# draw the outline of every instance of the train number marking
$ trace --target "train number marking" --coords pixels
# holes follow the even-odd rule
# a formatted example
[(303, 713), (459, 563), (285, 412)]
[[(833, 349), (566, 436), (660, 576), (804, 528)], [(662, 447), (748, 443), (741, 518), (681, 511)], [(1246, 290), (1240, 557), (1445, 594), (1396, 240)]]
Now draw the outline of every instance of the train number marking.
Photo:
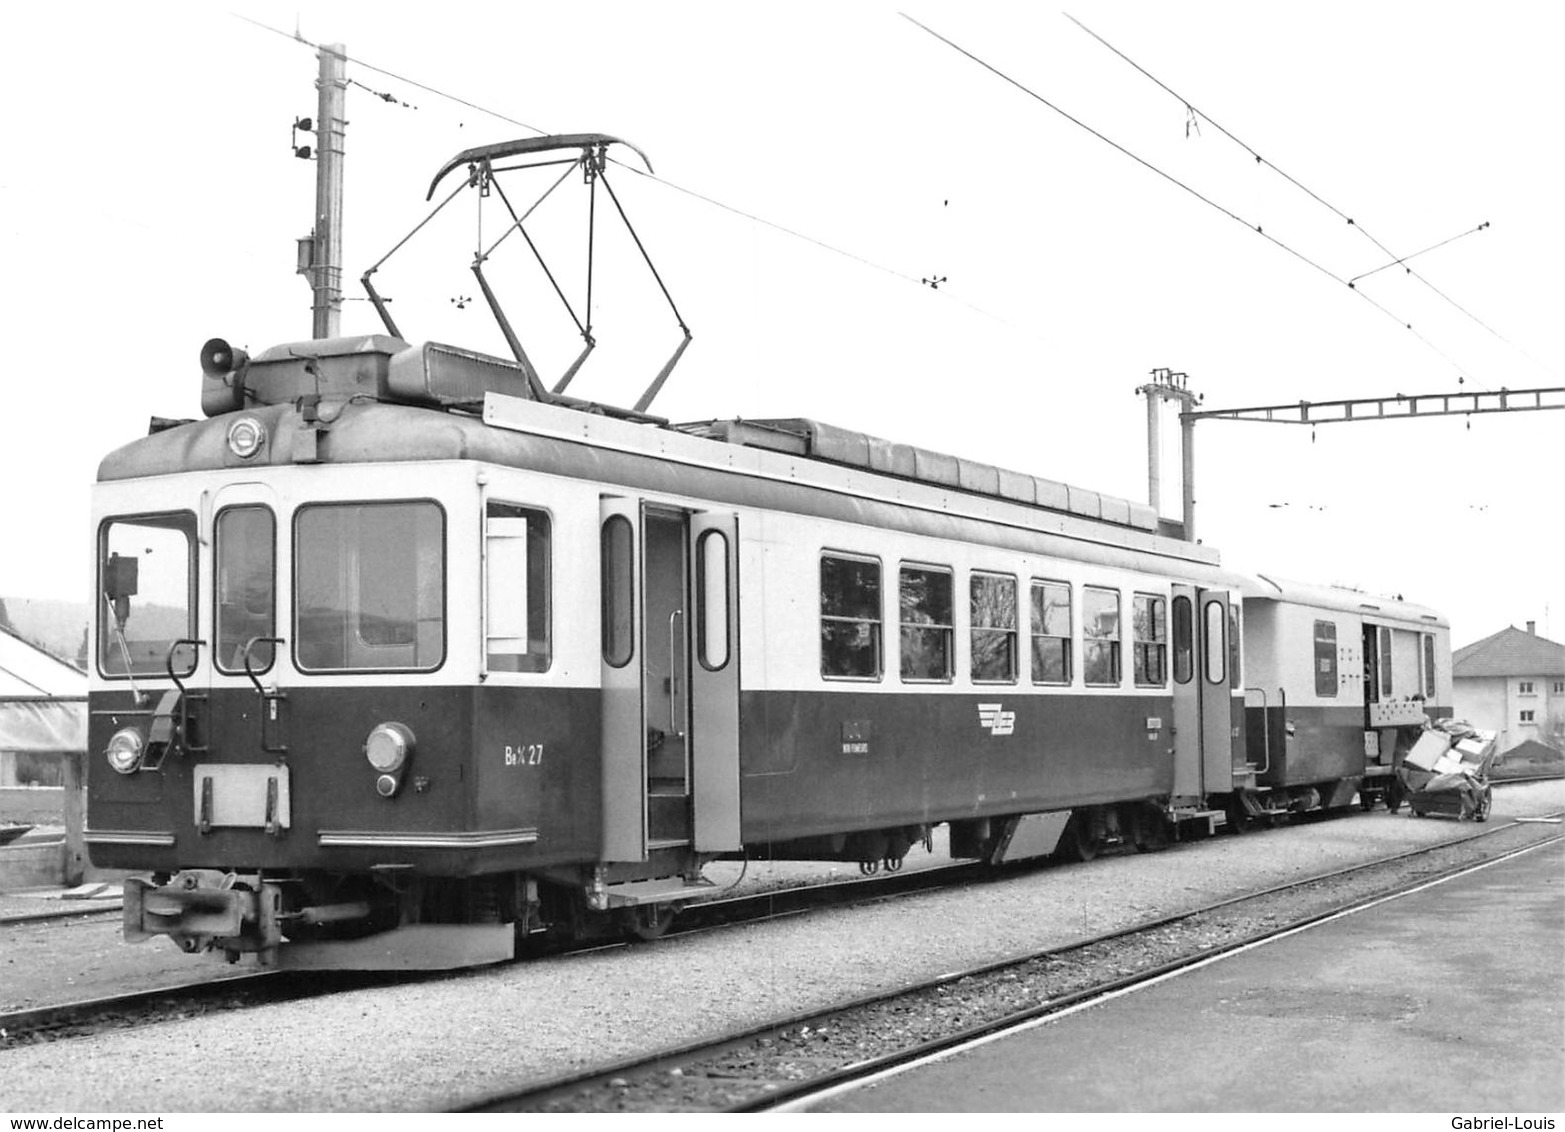
[(541, 764), (544, 754), (544, 743), (515, 745), (504, 745), (504, 766), (528, 766)]
[(1015, 711), (1003, 711), (1000, 703), (980, 703), (978, 709), (980, 726), (988, 730), (991, 735), (996, 736), (1010, 735), (1014, 732)]

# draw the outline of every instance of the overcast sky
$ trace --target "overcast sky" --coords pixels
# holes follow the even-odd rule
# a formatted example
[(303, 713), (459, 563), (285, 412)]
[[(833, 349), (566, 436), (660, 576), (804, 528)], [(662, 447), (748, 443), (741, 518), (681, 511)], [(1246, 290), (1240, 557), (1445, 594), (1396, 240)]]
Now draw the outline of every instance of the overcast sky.
[[(349, 51), (345, 276), (351, 284), (422, 218), (431, 175), (459, 149), (540, 132), (610, 132), (645, 149), (661, 181), (612, 166), (612, 183), (696, 338), (654, 409), (673, 418), (803, 415), (1140, 500), (1146, 495), (1145, 410), (1133, 391), (1154, 366), (1186, 371), (1211, 408), (1394, 394), (1564, 385), (1559, 46), (1565, 22), (1558, 5), (1076, 3), (1065, 9), (1176, 93), (1166, 92), (1051, 6), (910, 1), (906, 4), (235, 4), (234, 13)], [(310, 336), (309, 288), (294, 272), (295, 242), (312, 224), (314, 164), (291, 156), (290, 123), (315, 113), (315, 52), (212, 5), (61, 4), (8, 7), (0, 60), (7, 137), (0, 172), (6, 375), (0, 418), (0, 595), (88, 599), (91, 547), (86, 501), (99, 458), (145, 431), (148, 416), (199, 416), (198, 346), (215, 334), (252, 349)], [(1305, 427), (1209, 422), (1198, 427), (1199, 534), (1233, 567), (1399, 594), (1446, 612), (1458, 645), (1526, 620), (1565, 640), (1565, 412)], [(475, 243), (503, 230), (498, 200), (458, 200), (376, 276), (406, 335), (506, 353), (468, 272)], [(601, 208), (593, 323), (601, 343), (571, 392), (629, 404), (679, 341), (672, 316), (628, 243)], [(576, 355), (574, 328), (519, 244), (497, 252), (492, 273), (534, 359), (551, 379)], [(573, 178), (528, 223), (580, 308), (584, 194)], [(903, 10), (1146, 162), (1142, 164), (914, 25)], [(1176, 429), (1168, 422), (1164, 513), (1178, 515)], [(549, 185), (535, 173), (504, 182), (519, 207)], [(379, 329), (368, 303), (348, 302), (345, 332)], [(1458, 235), (1450, 244), (1346, 287), (1346, 280)], [(691, 195), (699, 194), (808, 237), (791, 236)]]

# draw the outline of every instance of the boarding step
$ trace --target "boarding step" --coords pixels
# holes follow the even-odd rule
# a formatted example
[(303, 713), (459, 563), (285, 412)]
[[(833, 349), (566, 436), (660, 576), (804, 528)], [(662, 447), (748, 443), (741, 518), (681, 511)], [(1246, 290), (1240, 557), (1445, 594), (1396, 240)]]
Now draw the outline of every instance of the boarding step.
[(702, 877), (692, 883), (680, 875), (650, 880), (629, 882), (608, 885), (606, 891), (609, 908), (627, 907), (687, 900), (710, 893), (716, 889), (716, 885)]
[(1227, 824), (1228, 819), (1225, 811), (1193, 807), (1171, 807), (1167, 812), (1169, 820), (1177, 824), (1205, 821), (1208, 833), (1214, 833), (1219, 828)]

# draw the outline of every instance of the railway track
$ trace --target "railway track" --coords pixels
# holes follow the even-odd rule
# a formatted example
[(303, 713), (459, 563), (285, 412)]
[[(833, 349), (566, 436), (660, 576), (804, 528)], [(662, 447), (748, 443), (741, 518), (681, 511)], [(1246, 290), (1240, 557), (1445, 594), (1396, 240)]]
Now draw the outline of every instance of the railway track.
[(1484, 826), (1463, 838), (1324, 873), (1068, 944), (955, 972), (887, 994), (876, 995), (664, 1053), (500, 1093), (464, 1107), (460, 1111), (760, 1111), (803, 1102), (808, 1097), (1142, 982), (1509, 855), (1565, 840), (1553, 825), (1532, 820)]
[[(260, 970), (127, 993), (0, 1014), (0, 1046), (65, 1039), (105, 1031), (308, 998), (400, 982), (461, 977), (461, 972), (409, 973), (283, 972)], [(667, 928), (667, 936), (686, 935), (802, 914), (826, 908), (885, 900), (953, 886), (992, 883), (1014, 878), (1018, 871), (1045, 865), (1043, 859), (995, 869), (972, 863), (953, 864), (703, 901), (685, 907)], [(1522, 824), (1498, 823), (1465, 838), (1283, 886), (1282, 891), (1457, 846)], [(0, 919), (0, 927), (65, 919), (77, 920), (118, 916), (118, 905), (24, 914)], [(601, 941), (567, 945), (546, 944), (529, 952), (529, 956), (582, 952), (637, 945), (634, 941)], [(1163, 921), (1140, 925), (1131, 931), (1142, 931), (1234, 904), (1232, 899)], [(634, 1070), (615, 1069), (613, 1077)], [(1249, 901), (1262, 893), (1236, 899)]]

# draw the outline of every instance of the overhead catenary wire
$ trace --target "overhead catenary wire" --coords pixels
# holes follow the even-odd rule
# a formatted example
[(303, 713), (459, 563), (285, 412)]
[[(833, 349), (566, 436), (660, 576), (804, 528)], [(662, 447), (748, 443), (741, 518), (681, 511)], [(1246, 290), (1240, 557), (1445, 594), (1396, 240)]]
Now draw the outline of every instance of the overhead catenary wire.
[[(1400, 264), (1459, 238), (1489, 228), (1487, 221), (1466, 232), (1409, 256), (1400, 256), (1375, 236), (1360, 222), (1275, 164), (1145, 68), (1069, 13), (1063, 13), (1071, 22), (1183, 105), (1189, 113), (1206, 121), (1232, 142), (1250, 154), (1258, 164), (1262, 164), (1350, 225), (1392, 260), (1387, 266)], [(1551, 369), (1412, 268), (1406, 268), (1408, 274), (1474, 323), (1545, 371), (1552, 373)], [(1358, 280), (1385, 268), (1378, 268), (1372, 271), (1345, 281), (1351, 289)]]
[[(918, 276), (882, 264), (797, 230), (726, 203), (650, 172), (616, 160), (610, 156), (609, 161), (651, 181), (745, 219), (927, 290)], [(540, 135), (546, 135), (549, 131), (401, 74), (368, 62), (360, 57), (344, 54), (345, 61), (408, 84), (441, 98)], [(1033, 333), (1005, 318), (966, 300), (948, 290), (936, 290), (942, 297), (996, 322), (1028, 334)], [(321, 50), (321, 45), (306, 38), (298, 32), (289, 32), (234, 12), (235, 18), (314, 50)], [(369, 91), (379, 97), (384, 97), (380, 92)]]
[[(1005, 72), (903, 11), (903, 17), (933, 37), (1126, 156), (1234, 221), (1243, 225), (1284, 251), (1338, 283), (1348, 285), (1346, 279), (1265, 230), (1262, 225), (1253, 223), (1127, 148), (1075, 116)], [(1363, 292), (1350, 287), (1354, 294), (1368, 302), (1387, 317), (1401, 325), (1456, 369), (1459, 375), (1471, 376), (1471, 371), (1433, 343), (1409, 322)], [(1396, 254), (1385, 248), (1387, 255)]]

